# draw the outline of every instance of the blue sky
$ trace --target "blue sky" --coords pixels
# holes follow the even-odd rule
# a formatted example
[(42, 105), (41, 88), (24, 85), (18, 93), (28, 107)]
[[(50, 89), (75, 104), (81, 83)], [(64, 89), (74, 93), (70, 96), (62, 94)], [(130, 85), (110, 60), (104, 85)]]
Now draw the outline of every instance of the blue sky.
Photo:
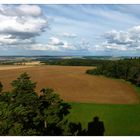
[(1, 5), (0, 8), (0, 55), (111, 55), (115, 56), (126, 55), (140, 55), (140, 5), (95, 5), (97, 4), (91, 5), (71, 5), (45, 5)]

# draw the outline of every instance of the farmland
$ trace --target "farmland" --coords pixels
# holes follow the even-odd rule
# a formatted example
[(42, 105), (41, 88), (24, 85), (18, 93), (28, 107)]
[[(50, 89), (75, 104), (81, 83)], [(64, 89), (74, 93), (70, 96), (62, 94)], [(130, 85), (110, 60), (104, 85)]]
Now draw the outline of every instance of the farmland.
[(54, 89), (64, 100), (71, 104), (72, 108), (68, 117), (69, 120), (76, 123), (80, 122), (85, 130), (88, 124), (92, 120), (94, 116), (98, 116), (104, 123), (105, 127), (105, 135), (109, 135), (113, 136), (120, 135), (118, 136), (129, 135), (140, 135), (140, 116), (139, 109), (140, 111), (139, 97), (140, 89), (122, 80), (118, 80), (104, 77), (100, 76), (89, 75), (84, 72), (88, 69), (92, 69), (95, 67), (71, 66), (1, 66), (0, 71), (0, 81), (3, 83), (5, 91), (10, 90), (11, 86), (10, 85), (11, 81), (17, 78), (21, 73), (26, 72), (30, 75), (32, 80), (37, 83), (36, 89), (39, 94), (40, 89), (45, 87), (49, 87)]
[(130, 85), (122, 81), (111, 79), (100, 76), (91, 76), (86, 74), (85, 72), (86, 70), (92, 68), (93, 70), (93, 67), (86, 67), (78, 66), (80, 67), (72, 66), (35, 66), (31, 67), (27, 66), (23, 66), (11, 67), (1, 66), (0, 71), (0, 79), (4, 86), (4, 91), (10, 90), (11, 86), (10, 85), (11, 81), (15, 79), (20, 74), (24, 72), (26, 72), (30, 75), (32, 80), (37, 83), (37, 85), (36, 89), (38, 93), (42, 88), (46, 87), (53, 88), (56, 92), (60, 94), (61, 98), (68, 102), (98, 103), (102, 103), (121, 104), (134, 104), (139, 102), (137, 93), (135, 91)]
[(16, 66), (12, 65), (5, 65), (3, 66), (4, 65), (0, 66), (0, 70), (6, 70), (19, 69), (28, 68), (33, 66), (22, 66), (14, 65)]

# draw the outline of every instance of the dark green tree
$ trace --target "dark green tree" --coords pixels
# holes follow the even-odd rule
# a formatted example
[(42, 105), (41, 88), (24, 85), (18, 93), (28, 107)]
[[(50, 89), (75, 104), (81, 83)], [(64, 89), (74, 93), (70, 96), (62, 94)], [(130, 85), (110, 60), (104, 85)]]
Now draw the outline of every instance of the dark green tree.
[(0, 135), (14, 135), (19, 136), (26, 135), (69, 135), (67, 131), (68, 123), (68, 122), (65, 118), (65, 117), (69, 112), (70, 107), (71, 106), (66, 103), (65, 104), (61, 98), (51, 89), (46, 88), (41, 90), (40, 96), (39, 97), (35, 91), (36, 83), (33, 83), (27, 73), (23, 73), (17, 79), (12, 82), (12, 90), (11, 92), (7, 92), (0, 94)]
[(118, 78), (119, 79), (123, 79), (127, 81), (129, 81), (134, 84), (138, 86), (140, 86), (140, 58), (129, 58), (131, 59), (116, 60), (108, 61), (107, 63), (102, 61), (97, 67), (96, 69), (91, 69), (89, 71), (88, 69), (86, 73), (90, 74), (99, 75), (104, 75), (108, 77)]
[(66, 120), (64, 118), (68, 113), (69, 115), (69, 109), (72, 107), (66, 103), (64, 103), (62, 99), (60, 99), (59, 95), (54, 92), (53, 89), (50, 89), (46, 88), (41, 90), (42, 93), (40, 97), (39, 98), (40, 104), (39, 108), (40, 108), (41, 115), (43, 118), (44, 122), (44, 126), (46, 135), (64, 135), (65, 130), (64, 125), (68, 124)]
[(1, 82), (0, 83), (0, 94), (2, 92), (3, 88), (3, 86)]

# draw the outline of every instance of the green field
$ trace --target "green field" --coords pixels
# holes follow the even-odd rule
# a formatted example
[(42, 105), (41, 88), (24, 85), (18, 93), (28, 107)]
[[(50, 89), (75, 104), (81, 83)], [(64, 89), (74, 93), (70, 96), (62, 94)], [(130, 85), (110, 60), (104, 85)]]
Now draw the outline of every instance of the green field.
[[(105, 129), (105, 135), (108, 136), (139, 136), (140, 134), (140, 104), (132, 105), (119, 105), (107, 104), (81, 103), (70, 103), (72, 106), (71, 112), (69, 116), (69, 119), (73, 122), (81, 122), (82, 126), (82, 127), (87, 129), (88, 122), (92, 121), (92, 120), (94, 116), (98, 116), (104, 123)], [(140, 94), (140, 88), (133, 86), (134, 89), (138, 91), (139, 96)]]
[(71, 113), (69, 116), (70, 120), (73, 122), (81, 122), (83, 127), (87, 129), (87, 125), (89, 121), (90, 122), (94, 116), (98, 116), (104, 123), (105, 129), (106, 130), (105, 135), (109, 135), (114, 136), (121, 135), (119, 136), (128, 135), (140, 135), (140, 105), (111, 105), (97, 104), (79, 103), (71, 103), (72, 107)]

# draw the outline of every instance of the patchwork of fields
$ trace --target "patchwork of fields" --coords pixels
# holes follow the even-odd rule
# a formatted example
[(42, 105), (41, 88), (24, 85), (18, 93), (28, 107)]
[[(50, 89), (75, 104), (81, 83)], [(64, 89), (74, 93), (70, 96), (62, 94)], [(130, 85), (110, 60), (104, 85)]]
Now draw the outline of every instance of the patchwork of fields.
[(18, 66), (8, 66), (0, 66), (0, 81), (3, 83), (5, 92), (11, 88), (10, 84), (12, 80), (16, 79), (21, 73), (26, 72), (30, 75), (32, 80), (37, 83), (37, 87), (36, 89), (38, 93), (42, 88), (48, 87), (53, 88), (56, 92), (60, 94), (61, 98), (62, 98), (66, 101), (71, 102), (95, 103), (101, 103), (122, 104), (134, 104), (139, 102), (137, 93), (135, 91), (130, 85), (122, 81), (108, 78), (100, 76), (92, 76), (85, 73), (86, 70), (94, 67), (70, 66)]
[(87, 129), (88, 122), (92, 121), (93, 117), (97, 116), (104, 122), (105, 130), (105, 135), (114, 136), (131, 136), (140, 135), (140, 109), (139, 98), (140, 88), (131, 85), (123, 81), (114, 79), (107, 78), (100, 76), (92, 76), (85, 73), (87, 69), (93, 68), (94, 67), (57, 66), (0, 66), (0, 81), (3, 83), (5, 91), (10, 90), (11, 86), (10, 85), (11, 81), (17, 78), (21, 73), (26, 72), (30, 75), (32, 80), (37, 83), (37, 88), (35, 89), (39, 92), (41, 88), (46, 87), (54, 88), (56, 92), (58, 92), (63, 99), (71, 104), (72, 108), (68, 117), (70, 121), (77, 123), (81, 122), (82, 128)]

